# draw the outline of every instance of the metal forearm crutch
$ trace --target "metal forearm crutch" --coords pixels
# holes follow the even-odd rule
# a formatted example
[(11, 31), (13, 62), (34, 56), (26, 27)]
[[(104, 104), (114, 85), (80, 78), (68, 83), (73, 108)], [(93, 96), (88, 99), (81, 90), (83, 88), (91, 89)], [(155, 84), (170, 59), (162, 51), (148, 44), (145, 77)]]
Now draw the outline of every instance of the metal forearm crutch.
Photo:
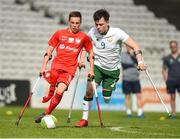
[(19, 115), (17, 120), (15, 124), (18, 126), (21, 119), (28, 104), (29, 103), (32, 96), (39, 81), (42, 75), (40, 74), (37, 79), (33, 88), (29, 95), (29, 96), (21, 112)]
[(102, 118), (100, 108), (98, 100), (98, 98), (96, 86), (94, 78), (92, 82), (93, 86), (96, 99), (96, 102), (98, 110), (98, 114), (100, 122), (101, 127), (104, 128), (104, 123), (103, 125)]
[(170, 117), (172, 116), (167, 107), (162, 99), (161, 95), (160, 94), (153, 81), (150, 75), (149, 74), (148, 70), (146, 69), (145, 71), (147, 76), (149, 79), (151, 83), (154, 88), (154, 89), (158, 96), (165, 109), (168, 114), (169, 118)]
[(78, 84), (81, 72), (81, 68), (79, 68), (79, 73), (78, 71), (77, 79), (75, 85), (74, 89), (75, 87), (73, 94), (72, 100), (71, 101), (71, 105), (69, 111), (67, 122), (68, 123), (72, 122), (71, 121), (71, 115), (73, 107), (73, 103), (74, 103), (75, 96), (77, 89)]

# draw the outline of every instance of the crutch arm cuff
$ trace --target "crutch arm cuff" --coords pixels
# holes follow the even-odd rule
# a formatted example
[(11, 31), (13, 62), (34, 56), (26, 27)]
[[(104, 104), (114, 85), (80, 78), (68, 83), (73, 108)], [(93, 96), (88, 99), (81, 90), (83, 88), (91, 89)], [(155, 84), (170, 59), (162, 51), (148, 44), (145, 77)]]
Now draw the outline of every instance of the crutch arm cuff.
[(142, 54), (142, 51), (141, 50), (137, 50), (135, 51), (134, 52), (135, 56), (139, 54)]
[(93, 97), (88, 97), (84, 96), (84, 100), (87, 101), (92, 101), (93, 99)]
[(95, 77), (96, 76), (88, 74), (88, 81), (93, 81)]

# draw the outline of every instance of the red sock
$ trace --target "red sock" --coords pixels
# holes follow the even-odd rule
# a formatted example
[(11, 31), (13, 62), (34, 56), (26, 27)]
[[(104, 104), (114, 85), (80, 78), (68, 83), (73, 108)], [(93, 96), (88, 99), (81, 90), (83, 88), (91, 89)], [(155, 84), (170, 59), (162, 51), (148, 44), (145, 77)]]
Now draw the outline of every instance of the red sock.
[(46, 114), (51, 114), (51, 113), (56, 107), (58, 105), (62, 98), (63, 94), (59, 95), (57, 92), (52, 99), (51, 99), (49, 107), (46, 109)]
[(51, 99), (54, 94), (55, 89), (55, 85), (50, 85), (49, 91), (48, 95), (43, 97), (42, 103), (46, 103), (47, 102)]

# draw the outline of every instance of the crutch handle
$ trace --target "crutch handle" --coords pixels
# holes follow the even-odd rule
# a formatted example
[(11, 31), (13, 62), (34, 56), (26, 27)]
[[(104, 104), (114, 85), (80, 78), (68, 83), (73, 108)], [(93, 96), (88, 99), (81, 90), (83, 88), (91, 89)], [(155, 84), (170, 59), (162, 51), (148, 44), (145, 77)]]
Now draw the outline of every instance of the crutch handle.
[(84, 68), (85, 70), (85, 65), (81, 65), (83, 66), (79, 66), (78, 65), (79, 69)]
[(95, 76), (90, 74), (88, 74), (88, 81), (93, 81)]

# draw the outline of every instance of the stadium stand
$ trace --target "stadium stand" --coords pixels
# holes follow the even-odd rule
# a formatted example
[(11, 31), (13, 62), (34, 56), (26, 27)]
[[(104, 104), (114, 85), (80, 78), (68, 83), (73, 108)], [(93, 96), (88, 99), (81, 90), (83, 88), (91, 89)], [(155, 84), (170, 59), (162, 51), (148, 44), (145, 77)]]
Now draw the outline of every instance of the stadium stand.
[(168, 21), (170, 23), (175, 25), (178, 30), (180, 30), (180, 19), (177, 17), (180, 17), (180, 1), (178, 0), (134, 0), (135, 4), (140, 5), (142, 5), (143, 4), (147, 6), (149, 10), (153, 11), (157, 17), (165, 17)]
[[(35, 0), (0, 0), (0, 46), (0, 53), (1, 57), (0, 62), (0, 78), (5, 79), (33, 79), (39, 71), (41, 64), (43, 53), (47, 46), (47, 42), (51, 34), (57, 29), (65, 27), (67, 23), (67, 18), (69, 11), (76, 10), (81, 10), (83, 17), (82, 27), (87, 32), (90, 27), (94, 25), (92, 17), (94, 11), (100, 8), (105, 8), (111, 13), (110, 25), (121, 28), (127, 32), (139, 43), (143, 50), (146, 62), (150, 70), (153, 80), (155, 80), (158, 86), (164, 85), (161, 74), (162, 56), (167, 53), (168, 43), (170, 39), (175, 39), (179, 41), (180, 33), (177, 29), (176, 26), (168, 22), (166, 18), (158, 17), (144, 5), (136, 5), (133, 0), (75, 0)], [(146, 86), (150, 85), (148, 79), (143, 72), (141, 75), (142, 80), (142, 84)]]
[(1, 79), (30, 79), (34, 78), (39, 71), (41, 65), (43, 54), (47, 46), (47, 42), (52, 32), (60, 28), (65, 26), (58, 25), (56, 20), (52, 20), (48, 18), (44, 18), (42, 12), (34, 12), (30, 11), (29, 4), (22, 5), (18, 5), (14, 4), (14, 0), (0, 0), (0, 6), (1, 11), (0, 14), (0, 33), (1, 31), (0, 40), (1, 44), (0, 51), (1, 58), (0, 65), (0, 75)]

